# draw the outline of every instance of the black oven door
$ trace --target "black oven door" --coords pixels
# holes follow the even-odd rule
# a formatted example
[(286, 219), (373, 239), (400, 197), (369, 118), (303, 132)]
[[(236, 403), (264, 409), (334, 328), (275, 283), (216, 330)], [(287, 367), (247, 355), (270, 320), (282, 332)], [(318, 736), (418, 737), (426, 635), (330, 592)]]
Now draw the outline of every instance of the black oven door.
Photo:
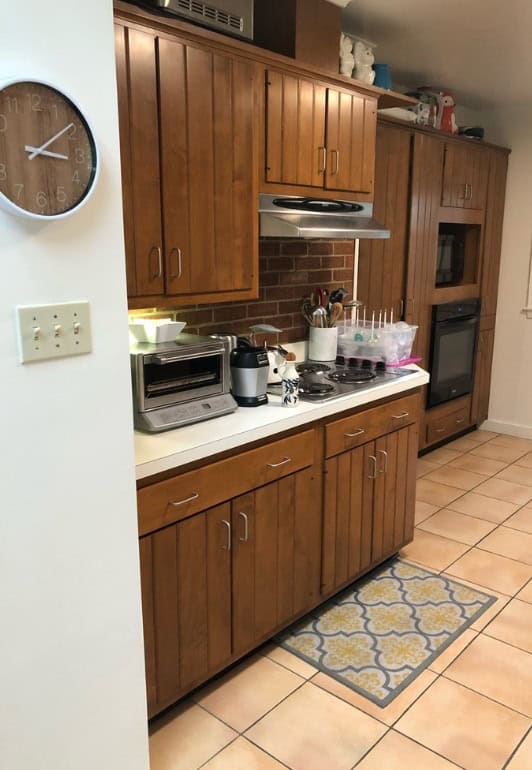
[(428, 406), (432, 407), (470, 393), (473, 389), (476, 347), (478, 335), (478, 316), (442, 321), (434, 323), (433, 330), (431, 352), (431, 364), (430, 368), (431, 376), (428, 393)]

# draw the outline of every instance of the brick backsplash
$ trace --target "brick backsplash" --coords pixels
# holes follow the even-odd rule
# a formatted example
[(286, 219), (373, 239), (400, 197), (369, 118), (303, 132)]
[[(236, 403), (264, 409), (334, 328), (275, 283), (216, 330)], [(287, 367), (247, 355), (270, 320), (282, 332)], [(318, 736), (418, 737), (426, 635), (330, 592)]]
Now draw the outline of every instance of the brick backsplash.
[(318, 285), (330, 290), (344, 286), (350, 293), (352, 287), (354, 242), (350, 240), (284, 240), (265, 238), (259, 241), (259, 299), (251, 301), (201, 305), (176, 310), (177, 319), (187, 321), (187, 331), (204, 335), (224, 332), (236, 334), (247, 334), (250, 325), (261, 323), (271, 324), (284, 330), (280, 337), (280, 342), (291, 342), (307, 338), (307, 329), (300, 312), (303, 298), (309, 295)]

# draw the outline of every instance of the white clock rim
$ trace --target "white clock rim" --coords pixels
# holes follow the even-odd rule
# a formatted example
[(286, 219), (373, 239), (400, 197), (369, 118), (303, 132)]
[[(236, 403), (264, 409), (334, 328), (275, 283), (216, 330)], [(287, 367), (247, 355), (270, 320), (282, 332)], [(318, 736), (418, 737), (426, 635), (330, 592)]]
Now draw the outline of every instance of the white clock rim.
[(0, 92), (9, 86), (21, 83), (36, 83), (53, 89), (70, 101), (82, 116), (90, 131), (95, 152), (95, 170), (91, 186), (84, 197), (72, 208), (64, 212), (48, 215), (31, 212), (17, 205), (0, 191), (0, 208), (9, 213), (34, 220), (48, 222), (66, 218), (75, 213), (89, 201), (95, 190), (100, 174), (100, 152), (92, 122), (75, 98), (65, 89), (52, 82), (39, 77), (28, 76), (22, 77), (0, 79)]

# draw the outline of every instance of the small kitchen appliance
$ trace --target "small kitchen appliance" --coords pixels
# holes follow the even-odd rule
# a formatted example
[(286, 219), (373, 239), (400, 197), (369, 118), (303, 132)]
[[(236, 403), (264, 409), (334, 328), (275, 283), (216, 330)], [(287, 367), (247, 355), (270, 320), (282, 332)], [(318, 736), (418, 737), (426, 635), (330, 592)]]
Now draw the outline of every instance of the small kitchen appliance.
[(160, 432), (236, 411), (237, 405), (230, 392), (229, 356), (227, 346), (223, 341), (190, 334), (180, 334), (176, 341), (158, 344), (148, 343), (138, 343), (130, 349), (134, 405), (134, 424), (137, 429), (148, 432)]
[(268, 351), (263, 347), (256, 347), (244, 338), (239, 338), (237, 347), (230, 353), (231, 391), (239, 406), (255, 407), (267, 403), (268, 399), (266, 392), (267, 388), (269, 369)]

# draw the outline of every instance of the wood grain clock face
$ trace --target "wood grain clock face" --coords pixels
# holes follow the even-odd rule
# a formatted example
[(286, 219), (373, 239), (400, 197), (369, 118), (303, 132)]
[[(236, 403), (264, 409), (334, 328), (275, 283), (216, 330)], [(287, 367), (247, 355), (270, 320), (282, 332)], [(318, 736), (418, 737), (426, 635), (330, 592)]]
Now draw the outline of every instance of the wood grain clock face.
[(0, 89), (0, 203), (11, 212), (41, 219), (63, 216), (80, 206), (90, 193), (96, 180), (98, 161), (95, 141), (86, 119), (68, 97), (49, 85), (34, 81), (22, 81), (9, 84)]

